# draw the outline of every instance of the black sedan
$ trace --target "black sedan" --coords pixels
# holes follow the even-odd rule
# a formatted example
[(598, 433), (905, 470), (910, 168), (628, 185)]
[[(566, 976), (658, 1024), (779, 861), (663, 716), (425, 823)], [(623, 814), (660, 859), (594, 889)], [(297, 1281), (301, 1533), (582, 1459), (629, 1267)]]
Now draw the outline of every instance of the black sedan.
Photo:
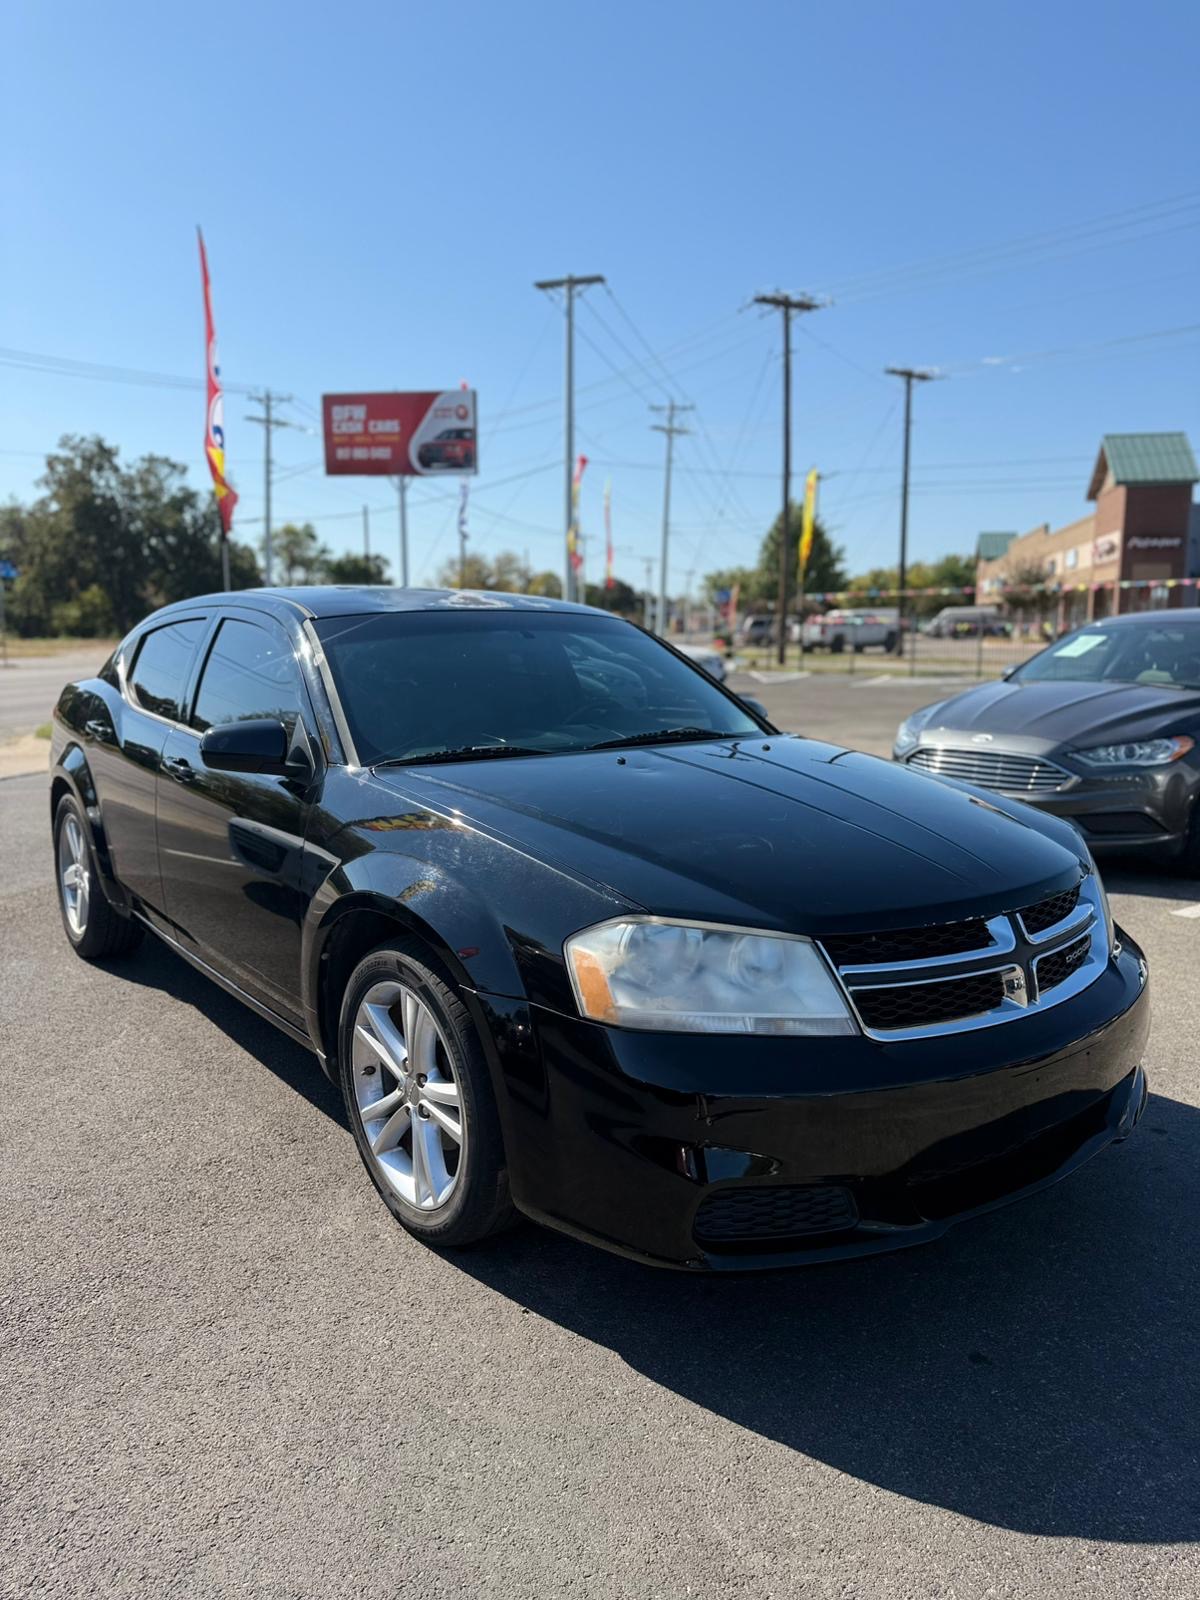
[(1006, 674), (1004, 681), (983, 684), (917, 711), (899, 726), (893, 757), (915, 769), (974, 783), (1024, 800), (1078, 824), (1095, 852), (1145, 852), (1177, 861), (1185, 872), (1200, 874), (1200, 608), (1120, 616), (1078, 629)]
[(432, 1246), (470, 1245), (522, 1213), (645, 1261), (690, 1268), (761, 1267), (876, 1251), (933, 1239), (953, 1221), (1046, 1185), (1132, 1130), (1145, 1102), (1146, 962), (1113, 922), (1088, 850), (1070, 824), (831, 745), (777, 733), (762, 714), (635, 625), (584, 607), (510, 596), (372, 588), (263, 591), (205, 597), (156, 612), (126, 638), (96, 678), (68, 686), (55, 712), (50, 795), (58, 889), (67, 939), (85, 959), (129, 955), (146, 929), (312, 1051), (338, 1084), (366, 1170), (397, 1220)]

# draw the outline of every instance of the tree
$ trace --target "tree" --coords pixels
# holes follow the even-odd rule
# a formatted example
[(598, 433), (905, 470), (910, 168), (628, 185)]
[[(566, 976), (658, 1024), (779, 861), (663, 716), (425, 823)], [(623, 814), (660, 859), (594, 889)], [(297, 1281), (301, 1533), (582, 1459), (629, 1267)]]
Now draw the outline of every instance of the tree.
[(526, 591), (530, 595), (557, 599), (562, 597), (562, 580), (558, 573), (551, 571), (531, 574), (528, 580)]
[(636, 590), (624, 580), (614, 578), (611, 588), (604, 584), (587, 584), (586, 589), (586, 604), (627, 617), (640, 617), (642, 610), (642, 599)]
[[(211, 495), (200, 496), (187, 485), (184, 466), (151, 454), (125, 468), (116, 449), (98, 437), (64, 436), (47, 461), (39, 498), (30, 507), (7, 506), (0, 527), (6, 556), (20, 569), (9, 600), (13, 625), (23, 634), (61, 632), (122, 633), (160, 604), (220, 588), (220, 520)], [(230, 547), (232, 583), (244, 588), (261, 581), (251, 550), (235, 542)]]
[[(807, 595), (840, 591), (847, 585), (844, 550), (833, 543), (821, 518), (814, 518), (813, 540), (804, 578), (804, 588)], [(758, 599), (774, 604), (778, 598), (780, 545), (783, 534), (781, 513), (775, 520), (762, 542), (758, 565)], [(797, 550), (802, 522), (802, 507), (792, 503), (789, 515), (789, 535), (793, 544), (789, 598), (794, 599), (798, 595), (799, 564)]]
[[(975, 559), (967, 555), (949, 554), (932, 563), (916, 562), (908, 566), (906, 573), (906, 586), (909, 590), (920, 589), (951, 590), (949, 594), (914, 595), (905, 600), (905, 611), (910, 616), (925, 617), (934, 615), (947, 605), (969, 603), (972, 595), (960, 591), (973, 590), (975, 579)], [(894, 606), (898, 605), (898, 569), (894, 567), (872, 569), (851, 579), (848, 587), (868, 598), (877, 593), (883, 604)]]
[(332, 584), (369, 585), (385, 584), (388, 580), (388, 559), (380, 554), (361, 555), (349, 553), (341, 556), (329, 558), (324, 562), (323, 579)]
[(309, 584), (321, 581), (326, 571), (331, 555), (327, 547), (320, 541), (311, 523), (298, 524), (286, 523), (272, 532), (272, 558), (278, 565), (284, 584)]

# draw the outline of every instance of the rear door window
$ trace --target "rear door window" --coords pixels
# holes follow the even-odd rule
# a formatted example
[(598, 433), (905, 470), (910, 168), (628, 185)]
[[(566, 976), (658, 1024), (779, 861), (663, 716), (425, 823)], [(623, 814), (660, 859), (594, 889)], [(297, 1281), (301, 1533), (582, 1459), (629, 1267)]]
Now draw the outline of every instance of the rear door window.
[(207, 625), (204, 619), (196, 618), (173, 623), (154, 629), (143, 637), (127, 679), (134, 701), (143, 709), (173, 721), (181, 721), (183, 699), (195, 652)]
[(282, 635), (244, 620), (228, 619), (222, 622), (202, 672), (190, 724), (202, 733), (210, 727), (237, 721), (265, 718), (281, 720), (291, 733), (300, 714), (304, 691), (292, 644)]

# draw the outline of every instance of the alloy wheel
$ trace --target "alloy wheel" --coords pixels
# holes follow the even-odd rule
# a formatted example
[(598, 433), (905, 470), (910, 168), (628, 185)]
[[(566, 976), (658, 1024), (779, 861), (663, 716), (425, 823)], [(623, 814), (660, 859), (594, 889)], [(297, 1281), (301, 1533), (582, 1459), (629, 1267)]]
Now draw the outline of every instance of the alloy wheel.
[(90, 893), (90, 871), (88, 850), (78, 818), (69, 811), (59, 832), (58, 857), (60, 891), (67, 923), (73, 936), (79, 940), (86, 933)]
[(396, 980), (374, 984), (360, 1000), (354, 1022), (351, 1069), (356, 1106), (373, 1164), (386, 1187), (408, 1206), (427, 1214), (448, 1204), (465, 1167), (466, 1137), (459, 1086), (446, 1040), (429, 1007), (414, 991)]

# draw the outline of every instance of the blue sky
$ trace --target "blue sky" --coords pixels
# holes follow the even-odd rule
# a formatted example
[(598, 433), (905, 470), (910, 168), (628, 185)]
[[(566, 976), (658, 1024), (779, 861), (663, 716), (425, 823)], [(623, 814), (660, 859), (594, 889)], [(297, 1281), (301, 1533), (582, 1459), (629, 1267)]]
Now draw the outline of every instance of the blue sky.
[[(565, 272), (607, 274), (578, 311), (579, 446), (591, 457), (582, 495), (585, 527), (599, 536), (603, 480), (612, 477), (617, 570), (637, 583), (658, 545), (663, 445), (647, 406), (672, 394), (698, 407), (677, 458), (672, 575), (750, 560), (779, 503), (779, 321), (743, 308), (755, 291), (777, 287), (832, 296), (796, 329), (794, 465), (823, 469), (822, 508), (856, 570), (895, 560), (901, 409), (885, 364), (937, 365), (949, 375), (918, 393), (911, 539), (916, 558), (971, 548), (979, 529), (1019, 529), (1082, 515), (1088, 470), (1103, 432), (1185, 428), (1200, 446), (1200, 192), (1193, 107), (1200, 14), (1192, 4), (800, 4), (486, 4), (361, 6), (18, 3), (7, 20), (0, 266), (0, 494), (30, 495), (44, 453), (63, 432), (101, 432), (130, 456), (153, 450), (176, 457), (204, 484), (202, 395), (189, 389), (94, 381), (12, 364), (12, 350), (200, 379), (204, 361), (195, 223), (206, 229), (225, 381), (291, 392), (290, 418), (310, 428), (323, 389), (478, 387), (483, 471), (472, 487), (472, 548), (527, 551), (535, 566), (561, 567), (561, 310), (530, 285)], [(395, 553), (394, 495), (383, 480), (325, 479), (316, 436), (292, 429), (277, 435), (276, 519), (311, 518), (335, 549), (361, 547), (360, 505), (371, 505), (374, 546)], [(424, 582), (454, 550), (455, 485), (414, 485), (410, 501), (414, 577)], [(226, 421), (242, 538), (259, 537), (262, 437), (231, 394)]]

